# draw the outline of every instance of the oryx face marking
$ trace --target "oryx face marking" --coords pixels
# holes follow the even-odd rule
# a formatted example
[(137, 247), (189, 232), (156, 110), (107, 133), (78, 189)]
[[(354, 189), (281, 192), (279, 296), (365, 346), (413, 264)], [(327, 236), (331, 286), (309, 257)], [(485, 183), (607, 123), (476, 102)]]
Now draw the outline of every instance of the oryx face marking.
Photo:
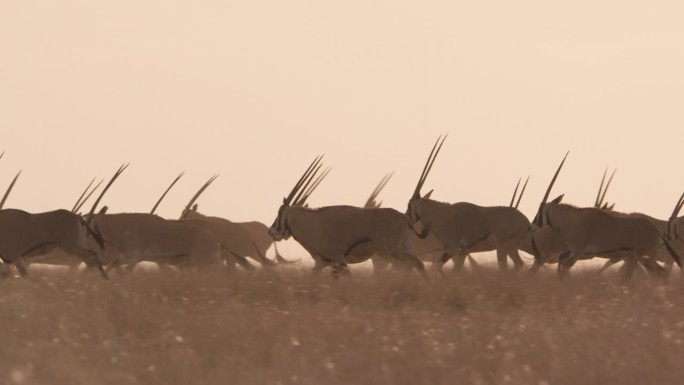
[(289, 206), (284, 203), (284, 204), (280, 206), (277, 216), (272, 225), (269, 229), (269, 234), (275, 241), (279, 241), (289, 239), (292, 235), (291, 231), (287, 225), (287, 220), (288, 208)]

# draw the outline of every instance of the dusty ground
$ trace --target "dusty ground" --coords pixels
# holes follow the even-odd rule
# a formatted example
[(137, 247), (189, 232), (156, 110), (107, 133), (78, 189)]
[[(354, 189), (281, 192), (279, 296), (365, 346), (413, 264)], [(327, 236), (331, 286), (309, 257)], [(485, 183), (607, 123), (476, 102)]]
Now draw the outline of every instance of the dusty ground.
[(489, 270), (453, 275), (443, 279), (434, 276), (432, 284), (394, 272), (379, 280), (362, 274), (335, 282), (328, 274), (315, 277), (302, 268), (284, 268), (233, 277), (192, 273), (141, 271), (103, 281), (95, 274), (33, 270), (31, 279), (6, 279), (1, 281), (0, 310), (0, 383), (61, 384), (296, 384), (420, 384), (507, 383), (530, 384), (641, 383), (680, 384), (684, 375), (684, 280), (678, 273), (665, 284), (641, 276), (624, 285), (614, 272), (599, 277), (584, 271), (560, 283), (549, 270), (531, 278), (526, 274), (503, 274)]

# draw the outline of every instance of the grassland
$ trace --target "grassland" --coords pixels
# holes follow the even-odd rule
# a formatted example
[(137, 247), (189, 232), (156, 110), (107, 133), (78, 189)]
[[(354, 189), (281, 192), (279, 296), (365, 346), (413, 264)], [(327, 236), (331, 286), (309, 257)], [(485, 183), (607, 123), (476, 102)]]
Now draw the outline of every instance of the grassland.
[(396, 271), (377, 278), (362, 274), (336, 281), (327, 274), (313, 276), (304, 268), (263, 269), (251, 274), (236, 275), (143, 271), (102, 280), (95, 274), (33, 269), (31, 278), (1, 280), (0, 311), (0, 383), (53, 384), (491, 384), (681, 383), (684, 373), (684, 281), (678, 273), (666, 283), (640, 276), (624, 284), (614, 272), (599, 276), (584, 271), (560, 282), (549, 270), (532, 277), (525, 273), (505, 274), (487, 269), (434, 278), (431, 284)]

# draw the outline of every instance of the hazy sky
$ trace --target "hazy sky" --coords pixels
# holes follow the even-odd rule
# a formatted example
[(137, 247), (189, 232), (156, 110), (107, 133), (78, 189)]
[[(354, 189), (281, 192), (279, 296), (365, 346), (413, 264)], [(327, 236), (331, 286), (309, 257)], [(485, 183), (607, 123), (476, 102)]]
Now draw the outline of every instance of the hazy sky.
[(222, 174), (199, 202), (203, 212), (236, 220), (258, 220), (271, 224), (280, 203), (312, 158), (321, 152), (334, 170), (310, 201), (311, 205), (360, 204), (387, 171), (397, 171), (381, 197), (386, 205), (403, 211), (434, 140), (441, 133), (450, 133), (426, 186), (436, 199), (492, 205), (507, 204), (518, 176), (532, 175), (522, 209), (530, 218), (562, 154), (572, 151), (554, 192), (565, 192), (568, 202), (591, 205), (605, 166), (620, 168), (608, 197), (619, 209), (666, 217), (684, 188), (682, 141), (684, 135), (684, 8), (679, 1), (532, 1), (265, 1), (23, 1), (0, 0), (0, 151), (7, 151), (0, 163), (0, 190), (23, 168), (23, 174), (7, 205), (35, 212), (70, 207), (92, 176), (109, 177), (123, 161), (132, 164), (104, 200), (114, 211), (148, 211), (171, 179), (184, 169), (187, 173), (158, 212), (174, 218), (197, 188), (214, 173)]

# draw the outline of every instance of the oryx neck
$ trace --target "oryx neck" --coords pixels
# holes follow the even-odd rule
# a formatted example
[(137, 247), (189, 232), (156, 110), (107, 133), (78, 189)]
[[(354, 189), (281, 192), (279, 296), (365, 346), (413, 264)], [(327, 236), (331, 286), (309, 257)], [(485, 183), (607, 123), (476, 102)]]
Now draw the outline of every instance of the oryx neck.
[(447, 203), (437, 201), (427, 198), (421, 198), (418, 202), (417, 209), (416, 213), (418, 218), (423, 224), (427, 226), (431, 224), (442, 213), (451, 205)]

